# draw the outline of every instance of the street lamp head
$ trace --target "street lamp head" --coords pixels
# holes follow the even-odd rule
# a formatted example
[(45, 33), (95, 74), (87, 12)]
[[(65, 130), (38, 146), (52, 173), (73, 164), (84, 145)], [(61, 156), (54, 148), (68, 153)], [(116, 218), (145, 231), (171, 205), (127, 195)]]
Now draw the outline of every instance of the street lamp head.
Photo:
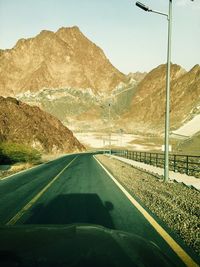
[(136, 6), (137, 6), (145, 11), (151, 11), (151, 9), (149, 7), (138, 1), (136, 2)]

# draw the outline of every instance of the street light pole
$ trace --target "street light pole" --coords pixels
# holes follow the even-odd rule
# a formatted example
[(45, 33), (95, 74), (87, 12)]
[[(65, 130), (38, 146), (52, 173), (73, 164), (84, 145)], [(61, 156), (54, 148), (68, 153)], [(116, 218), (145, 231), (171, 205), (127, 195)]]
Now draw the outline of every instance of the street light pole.
[(111, 153), (111, 117), (110, 114), (111, 116), (110, 111), (111, 104), (110, 103), (108, 104), (109, 110), (109, 143), (110, 155)]
[(164, 155), (164, 180), (166, 183), (169, 179), (169, 141), (170, 121), (170, 76), (171, 56), (171, 43), (172, 15), (172, 0), (169, 0), (169, 10), (168, 14), (154, 10), (150, 9), (149, 7), (145, 5), (140, 2), (136, 2), (136, 6), (137, 6), (145, 11), (150, 12), (151, 12), (166, 16), (168, 20), (168, 36), (167, 55), (167, 60), (166, 79), (166, 94), (165, 113), (165, 136)]
[(169, 0), (169, 4), (168, 21), (168, 38), (167, 57), (167, 66), (166, 85), (166, 96), (165, 115), (165, 159), (164, 176), (164, 180), (166, 183), (169, 179), (169, 141), (170, 121), (170, 77), (171, 57), (171, 43), (172, 23), (172, 0)]

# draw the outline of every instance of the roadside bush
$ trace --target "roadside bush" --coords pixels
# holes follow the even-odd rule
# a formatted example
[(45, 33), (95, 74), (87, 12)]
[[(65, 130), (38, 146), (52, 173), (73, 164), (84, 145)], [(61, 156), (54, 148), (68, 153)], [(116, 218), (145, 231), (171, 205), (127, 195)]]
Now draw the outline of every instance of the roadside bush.
[(31, 162), (38, 161), (41, 157), (41, 156), (40, 152), (35, 149), (32, 148), (22, 144), (13, 143), (5, 142), (4, 143), (0, 143), (0, 164), (10, 164), (20, 162)]

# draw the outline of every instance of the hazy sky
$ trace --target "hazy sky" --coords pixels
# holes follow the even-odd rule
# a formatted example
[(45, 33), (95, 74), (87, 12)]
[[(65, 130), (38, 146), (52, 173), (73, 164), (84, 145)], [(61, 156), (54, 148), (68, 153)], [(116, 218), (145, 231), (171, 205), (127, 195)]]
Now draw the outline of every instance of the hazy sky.
[[(167, 19), (163, 16), (145, 12), (135, 6), (135, 1), (129, 0), (24, 0), (0, 0), (0, 49), (11, 48), (14, 46), (18, 39), (32, 37), (38, 34), (41, 30), (45, 29), (54, 31), (63, 26), (67, 27), (77, 25), (85, 35), (103, 49), (106, 55), (114, 66), (124, 73), (140, 71), (148, 71), (160, 64), (166, 63), (167, 25)], [(188, 70), (196, 64), (200, 64), (200, 0), (173, 0), (173, 31), (172, 54), (172, 62), (181, 65)], [(139, 0), (142, 2), (159, 11), (168, 12), (168, 0)]]

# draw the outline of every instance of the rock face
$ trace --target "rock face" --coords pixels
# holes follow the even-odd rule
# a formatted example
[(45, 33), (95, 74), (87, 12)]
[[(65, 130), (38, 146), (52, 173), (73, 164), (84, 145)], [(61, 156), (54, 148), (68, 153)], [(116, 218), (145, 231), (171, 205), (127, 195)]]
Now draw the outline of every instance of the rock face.
[(29, 90), (32, 92), (37, 91), (43, 88), (64, 88), (68, 87), (77, 88), (90, 88), (95, 92), (104, 91), (109, 92), (121, 82), (126, 81), (126, 76), (117, 70), (109, 61), (101, 49), (85, 37), (81, 32), (78, 27), (73, 27), (69, 28), (60, 28), (57, 32), (47, 31), (43, 31), (34, 38), (24, 39), (20, 39), (17, 43), (14, 48), (0, 51), (0, 95), (5, 96), (14, 96), (19, 93), (25, 92)]
[(57, 153), (79, 151), (84, 150), (84, 148), (76, 138), (74, 137), (72, 132), (64, 126), (62, 124), (60, 121), (51, 115), (41, 110), (37, 107), (32, 107), (15, 99), (10, 97), (5, 98), (0, 96), (0, 142), (7, 141), (19, 143), (29, 145), (43, 152), (53, 153)]
[(133, 79), (134, 80), (137, 82), (138, 82), (142, 81), (147, 74), (147, 72), (137, 72), (133, 73), (129, 73), (127, 76), (128, 79), (131, 80)]
[[(130, 111), (123, 115), (119, 122), (121, 123), (130, 130), (138, 129), (143, 130), (150, 129), (153, 131), (164, 129), (165, 109), (165, 94), (166, 72), (166, 65), (160, 65), (145, 76), (145, 78), (137, 85), (137, 91), (132, 100)], [(171, 70), (171, 82), (170, 105), (170, 118), (171, 130), (178, 128), (187, 120), (191, 119), (194, 114), (195, 116), (196, 108), (200, 103), (200, 66), (198, 65), (194, 66), (188, 73), (178, 65), (172, 65)]]

